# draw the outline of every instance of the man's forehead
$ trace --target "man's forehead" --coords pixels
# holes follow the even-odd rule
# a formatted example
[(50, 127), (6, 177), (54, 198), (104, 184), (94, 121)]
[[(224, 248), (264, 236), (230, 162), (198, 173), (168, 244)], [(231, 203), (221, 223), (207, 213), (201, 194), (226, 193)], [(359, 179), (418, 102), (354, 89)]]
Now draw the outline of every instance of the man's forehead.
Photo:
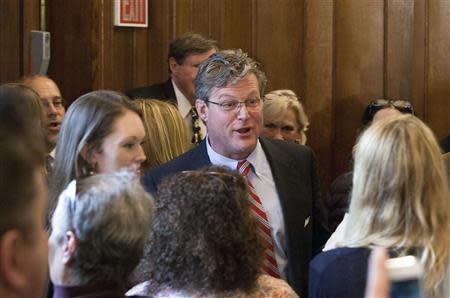
[(213, 87), (210, 94), (218, 97), (235, 97), (236, 95), (243, 96), (260, 96), (259, 87), (258, 82), (254, 74), (250, 74), (239, 80), (235, 82), (231, 82), (226, 85), (222, 87)]
[(60, 91), (58, 87), (54, 81), (48, 78), (43, 77), (39, 77), (34, 79), (33, 79), (28, 82), (28, 85), (38, 93), (40, 97), (46, 98), (47, 97), (61, 97), (61, 95)]

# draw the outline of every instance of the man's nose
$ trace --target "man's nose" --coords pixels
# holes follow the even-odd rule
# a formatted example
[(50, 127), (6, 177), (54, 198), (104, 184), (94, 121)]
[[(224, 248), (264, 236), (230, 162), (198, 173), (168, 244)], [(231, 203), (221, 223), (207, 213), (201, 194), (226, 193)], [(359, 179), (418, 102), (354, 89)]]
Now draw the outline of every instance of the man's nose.
[(52, 104), (54, 103), (48, 103), (45, 108), (46, 108), (47, 113), (48, 115), (52, 115), (57, 113), (57, 111), (54, 105)]
[(238, 118), (240, 119), (244, 119), (248, 118), (249, 115), (247, 106), (246, 105), (244, 102), (240, 102), (237, 108), (238, 110)]

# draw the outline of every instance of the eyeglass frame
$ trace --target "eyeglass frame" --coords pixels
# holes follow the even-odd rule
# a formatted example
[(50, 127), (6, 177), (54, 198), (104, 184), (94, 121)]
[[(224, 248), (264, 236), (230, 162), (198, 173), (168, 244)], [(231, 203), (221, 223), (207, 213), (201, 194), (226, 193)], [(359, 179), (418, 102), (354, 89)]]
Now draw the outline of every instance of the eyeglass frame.
[(58, 97), (56, 98), (55, 98), (48, 100), (41, 98), (42, 106), (45, 110), (48, 110), (50, 108), (50, 104), (55, 110), (59, 110), (64, 109), (65, 102), (63, 98), (62, 97)]
[[(222, 111), (229, 112), (236, 111), (236, 112), (241, 110), (243, 104), (244, 106), (245, 104), (246, 109), (251, 110), (256, 110), (262, 108), (262, 103), (265, 101), (261, 98), (259, 98), (247, 99), (243, 101), (235, 100), (228, 100), (224, 102), (220, 103), (219, 102), (211, 101), (210, 99), (206, 98), (204, 101), (207, 103), (211, 103), (215, 105), (219, 106)], [(226, 103), (230, 104), (233, 103), (233, 105), (230, 109), (224, 107)], [(256, 100), (255, 106), (250, 106), (250, 101), (255, 101)]]

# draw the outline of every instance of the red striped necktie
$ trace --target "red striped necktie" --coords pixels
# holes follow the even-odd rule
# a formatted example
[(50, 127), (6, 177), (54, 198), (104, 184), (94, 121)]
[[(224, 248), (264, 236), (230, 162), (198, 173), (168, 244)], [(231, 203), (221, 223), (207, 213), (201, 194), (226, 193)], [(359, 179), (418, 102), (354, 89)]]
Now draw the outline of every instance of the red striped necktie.
[(256, 193), (254, 187), (250, 181), (247, 176), (253, 166), (247, 160), (243, 160), (238, 162), (237, 169), (242, 176), (246, 179), (248, 186), (249, 194), (248, 198), (251, 203), (252, 210), (254, 215), (258, 221), (258, 233), (263, 244), (266, 249), (264, 254), (265, 258), (262, 267), (262, 271), (276, 278), (280, 278), (280, 276), (277, 264), (275, 257), (273, 241), (271, 233), (271, 229), (266, 212), (264, 210), (261, 200)]

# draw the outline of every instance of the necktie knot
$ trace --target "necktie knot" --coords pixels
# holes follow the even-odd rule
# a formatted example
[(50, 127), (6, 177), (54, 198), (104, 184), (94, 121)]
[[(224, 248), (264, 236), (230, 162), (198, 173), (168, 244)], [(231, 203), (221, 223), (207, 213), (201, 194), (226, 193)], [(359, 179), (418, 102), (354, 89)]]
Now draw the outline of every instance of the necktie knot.
[(197, 111), (195, 107), (191, 107), (190, 112), (192, 123), (192, 133), (193, 131), (192, 142), (193, 144), (197, 144), (201, 142), (202, 138), (200, 125), (199, 118)]
[(249, 172), (252, 167), (252, 164), (246, 160), (242, 160), (238, 162), (237, 166), (237, 170), (243, 177), (247, 177), (247, 176)]

